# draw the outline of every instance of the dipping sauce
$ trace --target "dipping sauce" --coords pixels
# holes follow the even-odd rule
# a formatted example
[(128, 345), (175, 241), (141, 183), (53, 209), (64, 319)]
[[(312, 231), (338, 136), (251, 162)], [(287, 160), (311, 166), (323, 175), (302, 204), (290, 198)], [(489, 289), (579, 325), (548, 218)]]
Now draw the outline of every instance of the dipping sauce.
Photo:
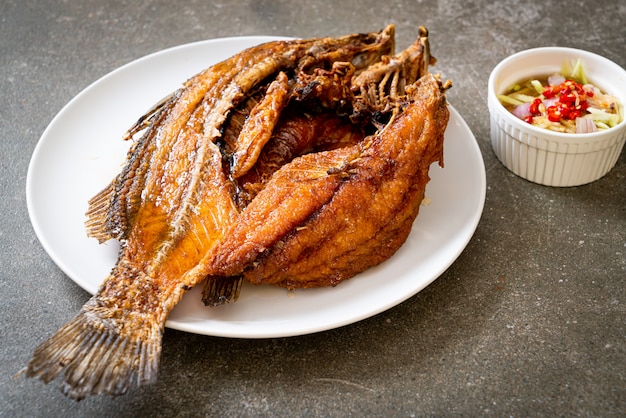
[(588, 81), (580, 61), (572, 67), (564, 63), (561, 73), (554, 74), (523, 81), (512, 86), (503, 94), (497, 96), (501, 103), (512, 113), (519, 118), (534, 126), (565, 133), (588, 133), (611, 128), (621, 122), (623, 118), (623, 108), (617, 98), (602, 91)]

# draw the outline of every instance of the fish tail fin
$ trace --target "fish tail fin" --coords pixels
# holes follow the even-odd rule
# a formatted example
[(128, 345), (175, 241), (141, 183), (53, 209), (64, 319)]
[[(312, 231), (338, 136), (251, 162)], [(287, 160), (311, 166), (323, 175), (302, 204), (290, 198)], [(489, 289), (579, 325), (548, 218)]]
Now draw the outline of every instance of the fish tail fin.
[(94, 296), (85, 305), (79, 314), (50, 338), (37, 347), (26, 369), (26, 377), (38, 377), (47, 384), (63, 373), (62, 391), (65, 395), (78, 401), (89, 395), (108, 395), (115, 396), (124, 394), (133, 386), (139, 386), (156, 382), (161, 350), (162, 329), (156, 324), (149, 330), (144, 330), (142, 336), (124, 334), (116, 321), (105, 317), (98, 305)]
[(100, 243), (102, 243), (114, 237), (113, 236), (107, 225), (108, 216), (111, 204), (111, 198), (115, 191), (115, 180), (104, 189), (90, 199), (88, 203), (89, 205), (86, 213), (87, 219), (85, 222), (85, 226), (89, 237), (97, 239)]
[(214, 276), (207, 278), (203, 290), (202, 300), (206, 306), (217, 306), (235, 301), (238, 299), (243, 281), (243, 276), (230, 277), (228, 276)]

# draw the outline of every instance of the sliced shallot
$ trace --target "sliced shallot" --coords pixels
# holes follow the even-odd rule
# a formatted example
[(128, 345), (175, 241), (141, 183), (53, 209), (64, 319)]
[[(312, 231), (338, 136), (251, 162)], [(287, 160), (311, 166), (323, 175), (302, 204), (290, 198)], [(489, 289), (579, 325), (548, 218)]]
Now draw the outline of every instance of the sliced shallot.
[(587, 118), (580, 117), (576, 118), (576, 133), (589, 133), (596, 132), (597, 128), (593, 120)]

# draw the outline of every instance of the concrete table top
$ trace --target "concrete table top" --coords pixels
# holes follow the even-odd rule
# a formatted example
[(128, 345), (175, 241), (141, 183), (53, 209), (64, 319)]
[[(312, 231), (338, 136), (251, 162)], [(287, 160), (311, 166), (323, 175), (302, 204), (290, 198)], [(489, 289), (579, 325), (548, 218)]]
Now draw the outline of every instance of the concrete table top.
[[(568, 46), (596, 52), (626, 68), (626, 4), (605, 0), (590, 3), (549, 1), (530, 3), (508, 0), (335, 1), (311, 0), (305, 3), (281, 1), (95, 1), (5, 0), (0, 6), (0, 149), (0, 372), (0, 416), (579, 416), (623, 416), (626, 412), (626, 151), (607, 175), (592, 184), (568, 188), (545, 187), (523, 180), (506, 169), (496, 158), (490, 146), (487, 89), (488, 74), (499, 61), (518, 50), (541, 46)], [(28, 163), (42, 132), (62, 107), (91, 83), (127, 62), (166, 48), (206, 39), (241, 35), (330, 36), (378, 30), (390, 23), (396, 24), (398, 49), (409, 46), (421, 24), (429, 28), (433, 53), (439, 60), (434, 69), (455, 82), (447, 97), (474, 132), (486, 166), (487, 192), (483, 214), (474, 236), (460, 257), (430, 286), (399, 305), (366, 320), (329, 331), (289, 338), (237, 339), (197, 335), (169, 329), (165, 330), (160, 377), (156, 384), (136, 389), (119, 398), (93, 397), (77, 403), (62, 396), (58, 381), (48, 385), (17, 375), (37, 345), (73, 316), (90, 296), (64, 274), (43, 249), (30, 223), (25, 192)]]

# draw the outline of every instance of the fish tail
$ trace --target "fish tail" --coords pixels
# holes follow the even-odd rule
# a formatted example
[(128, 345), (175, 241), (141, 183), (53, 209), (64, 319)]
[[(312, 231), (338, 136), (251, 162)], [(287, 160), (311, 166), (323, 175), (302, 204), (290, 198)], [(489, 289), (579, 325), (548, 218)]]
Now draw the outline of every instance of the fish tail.
[(38, 377), (47, 384), (62, 374), (63, 378), (62, 390), (65, 395), (78, 401), (89, 395), (106, 395), (117, 396), (126, 393), (129, 388), (156, 382), (161, 349), (162, 328), (156, 324), (150, 329), (144, 329), (141, 335), (129, 335), (123, 331), (118, 321), (106, 317), (96, 298), (92, 297), (76, 317), (59, 330), (51, 337), (36, 348), (26, 370), (26, 377)]

